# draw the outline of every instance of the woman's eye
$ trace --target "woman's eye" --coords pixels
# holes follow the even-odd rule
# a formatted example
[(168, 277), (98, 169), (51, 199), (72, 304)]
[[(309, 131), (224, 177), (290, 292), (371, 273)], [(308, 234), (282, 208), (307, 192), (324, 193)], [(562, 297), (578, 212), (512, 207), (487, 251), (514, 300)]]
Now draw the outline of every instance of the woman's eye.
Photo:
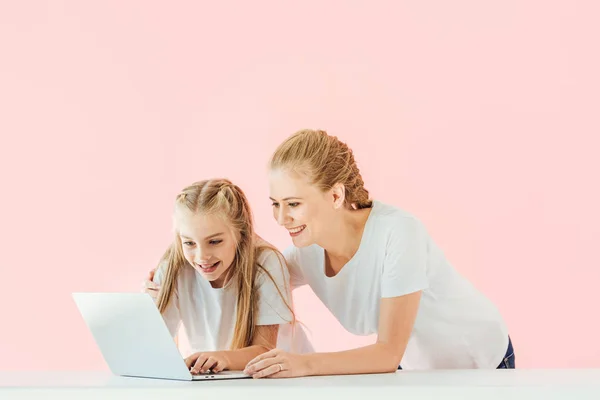
[(294, 208), (292, 207), (296, 207), (300, 204), (297, 202), (291, 202), (293, 203), (289, 203), (288, 206)]
[(217, 245), (223, 242), (221, 241), (223, 240), (211, 240), (209, 243), (212, 245)]
[(277, 203), (272, 203), (273, 208), (274, 207), (278, 207), (280, 205)]
[(187, 242), (183, 242), (184, 245), (190, 247), (194, 245), (194, 243), (189, 241), (185, 241)]

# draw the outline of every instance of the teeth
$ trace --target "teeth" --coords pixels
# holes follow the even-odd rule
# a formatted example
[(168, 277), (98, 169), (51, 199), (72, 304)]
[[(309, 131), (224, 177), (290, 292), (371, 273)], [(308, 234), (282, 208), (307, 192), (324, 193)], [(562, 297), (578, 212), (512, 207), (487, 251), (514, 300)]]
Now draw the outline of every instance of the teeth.
[(301, 226), (301, 227), (290, 229), (289, 228), (289, 232), (293, 233), (297, 233), (301, 231), (305, 228), (305, 226)]
[(203, 269), (208, 269), (213, 267), (217, 265), (218, 263), (217, 261), (216, 263), (209, 265), (201, 265), (199, 266)]

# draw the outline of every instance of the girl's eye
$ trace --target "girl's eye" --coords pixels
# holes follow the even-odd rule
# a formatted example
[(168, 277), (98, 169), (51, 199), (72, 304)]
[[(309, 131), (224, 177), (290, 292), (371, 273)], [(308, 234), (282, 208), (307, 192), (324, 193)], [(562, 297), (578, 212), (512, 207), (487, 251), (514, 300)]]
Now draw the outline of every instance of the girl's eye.
[(221, 241), (223, 240), (211, 240), (209, 243), (212, 245), (217, 245), (223, 242)]
[(289, 207), (296, 207), (300, 204), (297, 202), (291, 202), (293, 203), (288, 203)]
[(183, 243), (184, 245), (190, 247), (194, 245), (194, 243), (189, 241), (187, 241)]
[(280, 205), (277, 203), (272, 203), (273, 208), (274, 207), (278, 207)]

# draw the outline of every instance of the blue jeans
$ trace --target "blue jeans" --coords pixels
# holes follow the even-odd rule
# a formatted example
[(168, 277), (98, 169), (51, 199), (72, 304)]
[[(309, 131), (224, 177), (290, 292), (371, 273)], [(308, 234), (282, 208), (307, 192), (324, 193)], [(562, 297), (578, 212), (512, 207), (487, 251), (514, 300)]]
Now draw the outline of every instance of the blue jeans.
[[(509, 341), (507, 351), (502, 361), (498, 366), (497, 369), (515, 369), (515, 356), (514, 351), (510, 337), (509, 336)], [(402, 370), (401, 365), (400, 367), (399, 365), (398, 370)]]
[(501, 363), (500, 364), (497, 368), (498, 369), (515, 369), (515, 356), (512, 344), (510, 337), (509, 338), (509, 342), (507, 351)]

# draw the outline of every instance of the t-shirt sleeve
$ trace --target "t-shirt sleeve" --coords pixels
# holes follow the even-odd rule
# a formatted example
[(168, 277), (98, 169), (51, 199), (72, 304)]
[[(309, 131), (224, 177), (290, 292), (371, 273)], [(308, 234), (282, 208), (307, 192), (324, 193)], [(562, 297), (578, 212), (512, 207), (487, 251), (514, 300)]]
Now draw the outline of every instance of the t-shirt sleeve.
[[(177, 283), (172, 293), (172, 297), (166, 309), (162, 314), (163, 319), (171, 335), (175, 337), (177, 334), (181, 324), (181, 318), (179, 306), (179, 300)], [(161, 285), (165, 275), (167, 264), (163, 262), (156, 270), (153, 280), (154, 283)]]
[(289, 270), (290, 278), (290, 285), (292, 290), (307, 284), (307, 283), (304, 277), (298, 261), (298, 255), (295, 246), (288, 246), (283, 252)]
[(413, 218), (402, 218), (394, 221), (388, 236), (381, 287), (382, 298), (396, 297), (416, 292), (428, 288), (427, 266), (428, 236), (423, 225), (417, 220)]
[(292, 297), (289, 283), (290, 277), (289, 272), (285, 264), (285, 260), (272, 250), (263, 250), (270, 253), (264, 259), (262, 267), (271, 274), (269, 275), (260, 268), (257, 277), (256, 286), (259, 294), (258, 305), (258, 312), (257, 325), (275, 325), (284, 324), (292, 322), (293, 317), (290, 309), (292, 306)]

